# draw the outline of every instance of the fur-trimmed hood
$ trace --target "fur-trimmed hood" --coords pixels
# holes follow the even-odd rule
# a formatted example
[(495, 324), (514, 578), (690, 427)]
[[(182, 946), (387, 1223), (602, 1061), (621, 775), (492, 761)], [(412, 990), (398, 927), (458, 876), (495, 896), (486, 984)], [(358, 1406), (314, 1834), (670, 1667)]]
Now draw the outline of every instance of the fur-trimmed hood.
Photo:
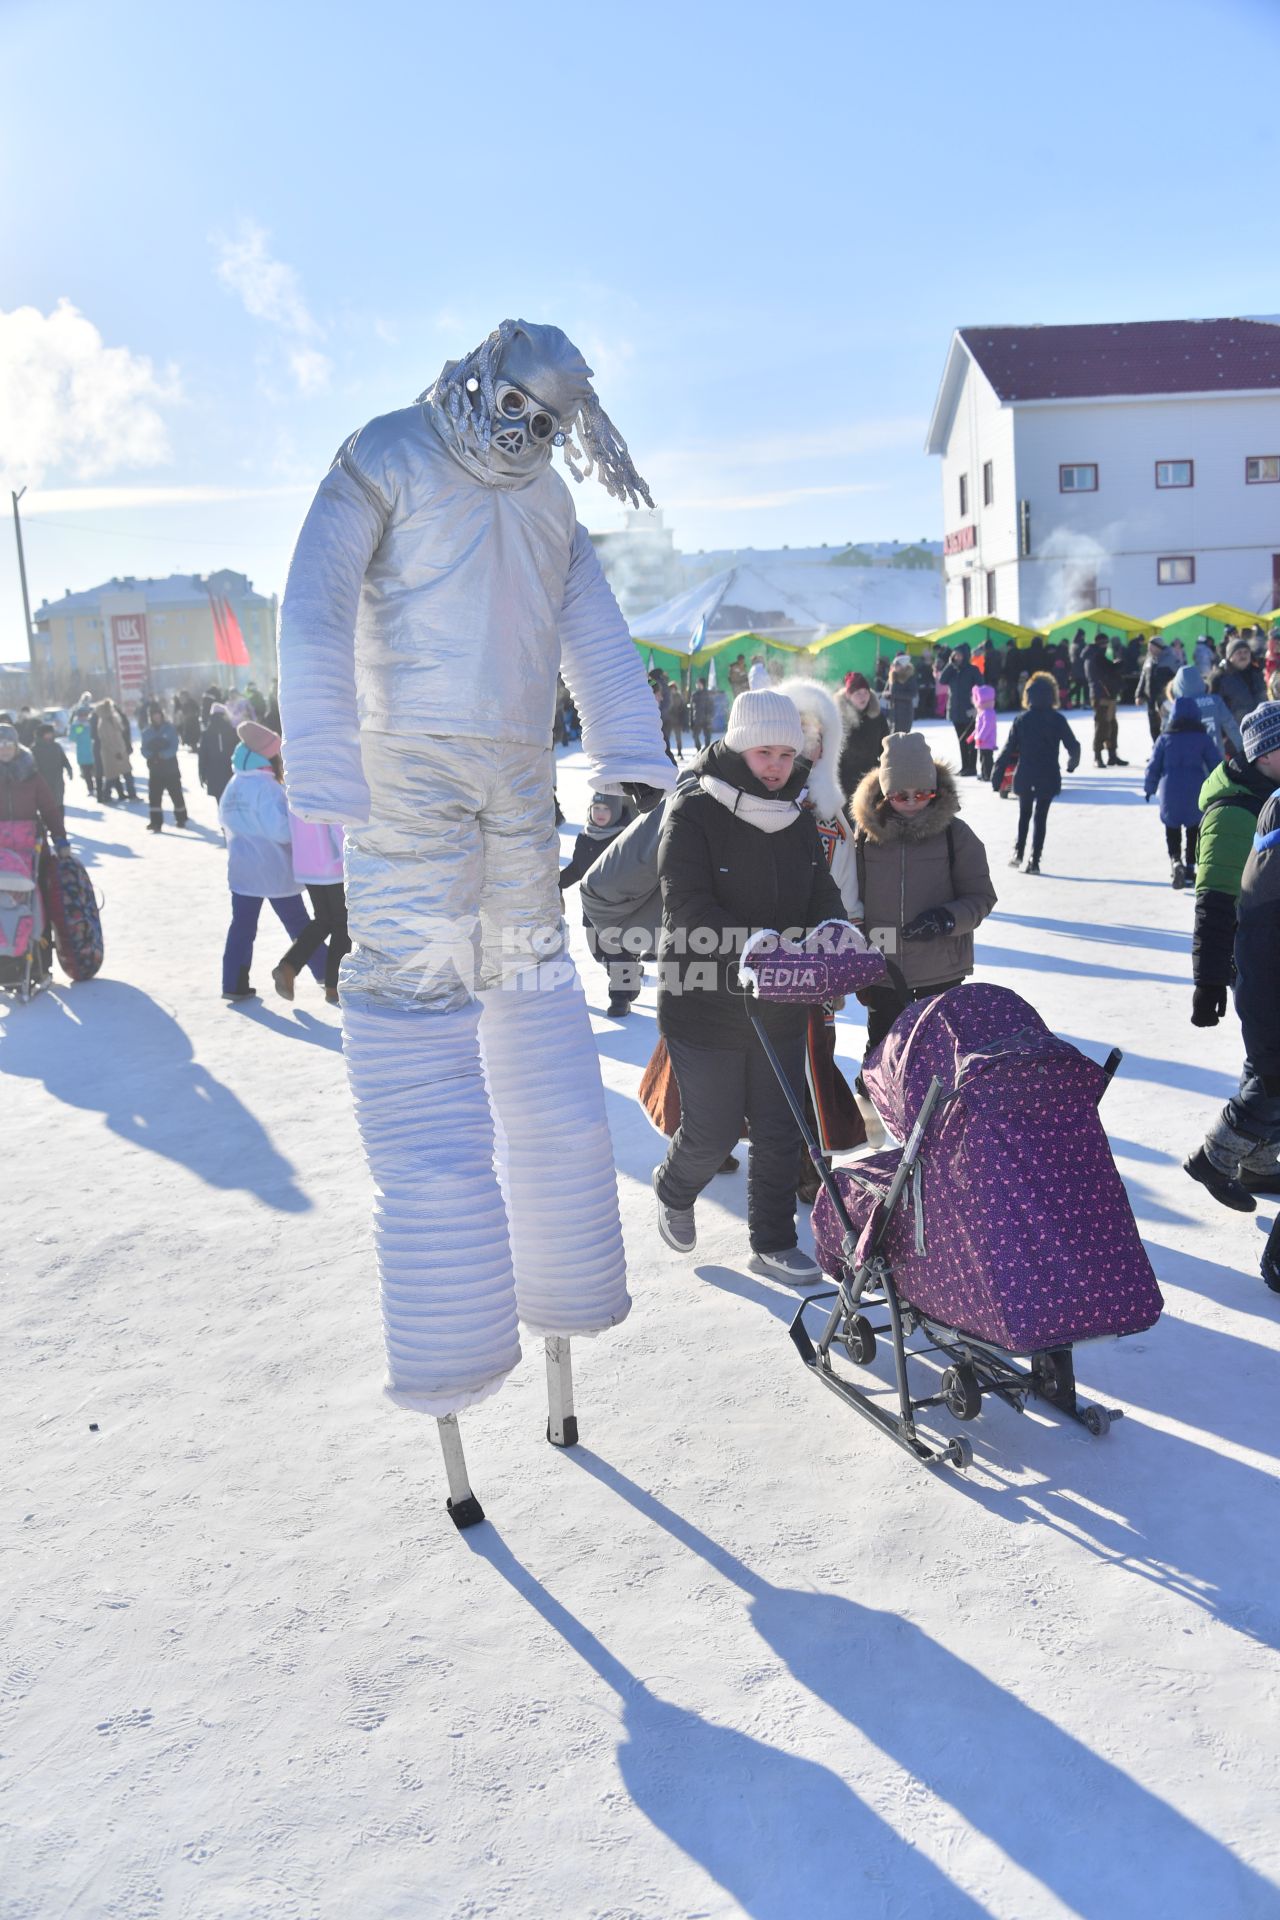
[(878, 770), (873, 770), (864, 777), (850, 800), (850, 809), (855, 826), (866, 832), (868, 838), (882, 844), (925, 841), (944, 833), (960, 813), (960, 798), (953, 774), (944, 764), (935, 761), (937, 772), (937, 797), (925, 811), (912, 817), (895, 813), (880, 787)]
[(819, 819), (829, 820), (840, 815), (844, 804), (838, 777), (838, 764), (843, 738), (843, 729), (839, 709), (830, 690), (815, 681), (804, 679), (786, 679), (780, 688), (798, 709), (802, 720), (816, 721), (821, 728), (822, 752), (820, 760), (811, 766), (807, 778), (807, 792)]

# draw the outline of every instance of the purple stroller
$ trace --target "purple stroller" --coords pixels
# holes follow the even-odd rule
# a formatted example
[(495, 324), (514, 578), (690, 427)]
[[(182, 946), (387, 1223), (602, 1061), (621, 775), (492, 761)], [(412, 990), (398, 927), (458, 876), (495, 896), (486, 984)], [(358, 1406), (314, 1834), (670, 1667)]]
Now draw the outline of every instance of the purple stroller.
[[(905, 1010), (863, 1071), (868, 1090), (887, 1127), (905, 1146), (872, 1154), (833, 1174), (805, 1136), (823, 1183), (812, 1222), (819, 1264), (836, 1281), (836, 1292), (808, 1296), (795, 1316), (790, 1335), (806, 1364), (834, 1391), (924, 1463), (969, 1466), (973, 1449), (961, 1435), (937, 1449), (916, 1429), (915, 1412), (942, 1404), (961, 1422), (973, 1419), (990, 1392), (1020, 1412), (1034, 1395), (1101, 1436), (1122, 1413), (1077, 1399), (1072, 1346), (1079, 1341), (1139, 1332), (1154, 1324), (1164, 1305), (1098, 1116), (1098, 1103), (1121, 1057), (1117, 1050), (1101, 1068), (1049, 1031), (1029, 1004), (1005, 988), (971, 983)], [(838, 1345), (859, 1366), (869, 1366), (885, 1332), (892, 1341), (898, 1405), (896, 1414), (835, 1370), (831, 1350)], [(946, 1361), (937, 1391), (920, 1398), (910, 1388), (908, 1363), (931, 1352)], [(816, 1304), (834, 1300), (816, 1344), (804, 1321)], [(883, 1310), (887, 1319), (875, 1326), (864, 1309)], [(767, 979), (756, 990), (771, 998)]]

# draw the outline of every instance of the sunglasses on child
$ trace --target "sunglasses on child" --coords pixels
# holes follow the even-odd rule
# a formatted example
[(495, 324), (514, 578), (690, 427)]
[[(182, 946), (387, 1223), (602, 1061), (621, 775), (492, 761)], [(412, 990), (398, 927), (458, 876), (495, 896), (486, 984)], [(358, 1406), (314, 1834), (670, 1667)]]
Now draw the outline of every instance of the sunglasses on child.
[(900, 790), (890, 793), (888, 797), (891, 802), (908, 803), (912, 801), (923, 802), (934, 800), (935, 794), (934, 789), (928, 790)]

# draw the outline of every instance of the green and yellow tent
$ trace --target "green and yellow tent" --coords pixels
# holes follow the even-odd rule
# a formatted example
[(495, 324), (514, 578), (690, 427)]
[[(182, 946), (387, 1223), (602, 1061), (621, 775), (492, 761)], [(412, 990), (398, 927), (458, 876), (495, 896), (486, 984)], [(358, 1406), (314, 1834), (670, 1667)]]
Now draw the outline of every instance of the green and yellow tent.
[(1051, 645), (1069, 643), (1078, 630), (1083, 630), (1087, 642), (1092, 643), (1101, 632), (1111, 638), (1121, 637), (1127, 639), (1136, 635), (1151, 636), (1155, 623), (1141, 620), (1118, 609), (1096, 607), (1084, 612), (1063, 616), (1043, 630), (1046, 641)]
[(919, 654), (927, 643), (924, 637), (881, 623), (872, 622), (853, 625), (837, 630), (810, 644), (804, 651), (814, 670), (819, 671), (824, 679), (842, 678), (848, 672), (860, 672), (869, 679), (873, 676), (878, 660), (884, 656), (895, 657), (901, 653)]
[(1227, 627), (1243, 628), (1264, 624), (1265, 616), (1225, 603), (1209, 603), (1200, 606), (1181, 608), (1159, 618), (1154, 625), (1165, 639), (1192, 640), (1205, 633), (1214, 641), (1220, 643)]

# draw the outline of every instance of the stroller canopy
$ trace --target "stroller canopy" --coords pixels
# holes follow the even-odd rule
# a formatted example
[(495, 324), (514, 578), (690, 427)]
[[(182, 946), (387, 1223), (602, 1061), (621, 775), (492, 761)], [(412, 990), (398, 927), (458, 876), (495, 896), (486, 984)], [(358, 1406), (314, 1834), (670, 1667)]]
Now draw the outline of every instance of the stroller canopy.
[(1010, 990), (988, 984), (967, 984), (905, 1010), (863, 1070), (868, 1090), (888, 1129), (905, 1142), (935, 1077), (940, 1081), (944, 1096), (958, 1094), (966, 1111), (977, 1112), (994, 1105), (1022, 1105), (1029, 1096), (1039, 1105), (1052, 1082), (1054, 1100), (1096, 1104), (1104, 1088), (1103, 1070), (1068, 1043), (1052, 1034), (1032, 1006)]

